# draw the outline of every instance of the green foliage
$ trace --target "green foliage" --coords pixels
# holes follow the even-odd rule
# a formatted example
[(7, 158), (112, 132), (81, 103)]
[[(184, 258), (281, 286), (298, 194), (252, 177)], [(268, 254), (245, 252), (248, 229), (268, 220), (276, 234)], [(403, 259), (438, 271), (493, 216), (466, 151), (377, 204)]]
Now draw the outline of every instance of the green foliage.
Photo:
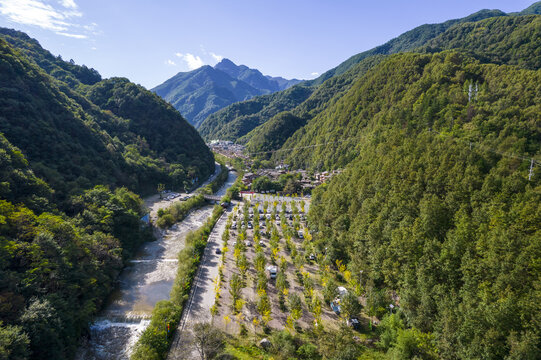
[[(141, 243), (152, 239), (151, 229), (141, 223), (140, 218), (146, 213), (142, 200), (128, 189), (154, 192), (157, 184), (181, 185), (198, 177), (202, 179), (214, 169), (213, 156), (194, 130), (167, 104), (151, 93), (122, 79), (102, 81), (97, 72), (53, 56), (25, 34), (0, 28), (0, 176), (0, 322), (0, 356), (16, 359), (67, 359), (73, 357), (79, 340), (113, 288), (114, 282), (126, 259), (132, 256)], [(174, 314), (173, 308), (165, 306), (157, 311)], [(96, 105), (89, 99), (91, 95), (100, 105)]]
[(81, 66), (75, 65), (73, 61), (65, 61), (59, 56), (55, 57), (48, 51), (42, 48), (37, 40), (31, 38), (25, 33), (11, 29), (4, 28), (0, 28), (0, 36), (14, 47), (20, 49), (21, 52), (36, 63), (39, 67), (43, 69), (50, 75), (74, 88), (78, 87), (82, 84), (91, 85), (101, 80), (101, 75), (95, 69), (86, 67), (85, 65)]
[(351, 69), (368, 57), (379, 55), (389, 55), (402, 52), (411, 51), (422, 46), (456, 24), (479, 21), (487, 18), (505, 16), (507, 15), (499, 10), (482, 10), (463, 18), (450, 20), (443, 23), (433, 24), (424, 24), (406, 32), (384, 44), (367, 51), (354, 55), (336, 67), (324, 73), (316, 79), (306, 82), (310, 85), (318, 85), (333, 77), (344, 73)]
[(282, 190), (283, 186), (281, 186), (281, 184), (277, 182), (273, 182), (269, 177), (265, 176), (261, 176), (257, 178), (252, 182), (252, 190), (257, 191), (255, 192), (269, 191), (271, 190), (278, 191)]
[(541, 16), (515, 16), (513, 17), (499, 17), (477, 22), (470, 22), (454, 26), (426, 44), (422, 50), (433, 52), (451, 49), (465, 49), (482, 61), (500, 64), (516, 65), (522, 68), (534, 70), (541, 68), (541, 50), (536, 41), (531, 41), (541, 36)]
[(246, 146), (249, 152), (252, 153), (263, 152), (273, 150), (280, 147), (294, 132), (305, 124), (305, 120), (295, 116), (289, 112), (282, 112), (268, 120), (260, 126), (251, 131), (247, 136), (250, 139)]
[[(529, 162), (502, 156), (487, 149), (539, 158), (540, 121), (539, 84), (541, 80), (541, 71), (522, 70), (511, 66), (485, 65), (454, 52), (431, 55), (404, 54), (393, 56), (366, 74), (332, 107), (324, 111), (317, 126), (326, 131), (323, 136), (358, 133), (356, 139), (324, 151), (299, 152), (293, 155), (298, 163), (323, 161), (331, 166), (347, 166), (345, 172), (315, 191), (310, 209), (313, 230), (318, 231), (314, 241), (319, 249), (328, 248), (327, 255), (331, 260), (344, 259), (352, 271), (364, 270), (363, 279), (374, 284), (369, 294), (396, 291), (407, 320), (406, 326), (434, 335), (439, 353), (446, 358), (505, 358), (514, 344), (523, 343), (525, 353), (530, 352), (533, 337), (540, 335), (539, 318), (533, 306), (540, 295), (536, 285), (541, 255), (539, 232), (540, 177), (536, 175), (528, 182)], [(383, 301), (371, 301), (368, 311), (375, 315)], [(468, 102), (469, 84), (478, 87), (477, 94)], [(411, 333), (404, 333), (404, 347), (417, 337)]]
[(62, 217), (48, 212), (42, 212), (39, 216), (21, 204), (16, 206), (4, 200), (0, 201), (0, 321), (4, 321), (11, 334), (17, 331), (21, 335), (9, 340), (16, 354), (29, 354), (31, 359), (69, 359), (75, 351), (80, 335), (86, 331), (87, 324), (91, 321), (112, 289), (117, 275), (122, 267), (122, 256), (128, 256), (141, 242), (151, 240), (151, 235), (146, 227), (141, 227), (142, 201), (134, 194), (121, 187), (113, 192), (104, 187), (97, 187), (74, 199), (73, 218)]
[(23, 332), (21, 327), (17, 326), (3, 326), (0, 321), (0, 360), (24, 360), (28, 359), (29, 353), (28, 349), (29, 339), (27, 335)]
[[(195, 130), (169, 105), (155, 95), (125, 80), (117, 78), (98, 82), (92, 81), (90, 86), (79, 84), (74, 74), (54, 78), (47, 74), (59, 74), (48, 67), (50, 54), (35, 41), (19, 34), (15, 41), (12, 35), (3, 35), (0, 30), (0, 130), (9, 142), (23, 151), (36, 175), (44, 179), (55, 191), (55, 200), (61, 204), (70, 196), (99, 184), (114, 186), (125, 186), (132, 190), (152, 192), (158, 183), (179, 187), (197, 178), (202, 179), (209, 175), (214, 167), (213, 156)], [(70, 64), (65, 68), (73, 72), (81, 67)], [(1, 38), (12, 41), (17, 50)], [(56, 59), (52, 66), (63, 61)]]
[(264, 123), (274, 116), (284, 111), (288, 111), (295, 107), (305, 100), (314, 91), (310, 88), (299, 86), (294, 86), (286, 90), (274, 94), (259, 96), (246, 101), (235, 103), (211, 115), (203, 122), (199, 128), (200, 133), (206, 140), (216, 139), (231, 140), (235, 140), (245, 135), (258, 126)]
[(28, 162), (19, 150), (10, 144), (4, 136), (0, 133), (0, 198), (1, 198), (13, 203), (24, 203), (29, 208), (34, 211), (39, 212), (50, 209), (50, 201), (52, 198), (52, 191), (48, 185), (41, 179), (35, 176), (33, 172), (29, 167)]
[[(161, 99), (155, 94), (135, 84), (124, 78), (110, 78), (87, 88), (85, 92), (89, 100), (103, 109), (107, 110), (124, 119), (129, 119), (128, 129), (146, 142), (145, 146), (155, 151), (157, 156), (164, 157), (167, 162), (183, 165), (171, 170), (175, 181), (172, 185), (178, 187), (185, 182), (197, 176), (202, 179), (214, 170), (214, 158), (194, 128), (182, 120), (178, 112), (170, 105)], [(122, 134), (118, 134), (111, 132), (111, 136), (117, 136), (122, 138)]]
[(362, 305), (360, 304), (359, 300), (353, 292), (349, 292), (341, 297), (341, 303), (340, 301), (341, 309), (341, 314), (343, 314), (346, 319), (359, 316), (362, 309)]

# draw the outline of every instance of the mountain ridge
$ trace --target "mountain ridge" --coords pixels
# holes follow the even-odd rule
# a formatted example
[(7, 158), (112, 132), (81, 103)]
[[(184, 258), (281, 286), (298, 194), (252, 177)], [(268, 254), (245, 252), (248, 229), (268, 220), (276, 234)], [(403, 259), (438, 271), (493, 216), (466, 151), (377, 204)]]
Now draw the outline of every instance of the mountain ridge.
[(217, 111), (233, 103), (247, 100), (260, 95), (269, 94), (286, 89), (302, 81), (295, 79), (290, 80), (279, 77), (264, 76), (259, 70), (250, 68), (245, 65), (237, 65), (229, 59), (225, 58), (214, 66), (206, 65), (188, 72), (180, 72), (151, 90), (175, 107), (193, 125), (198, 128), (207, 117)]
[[(292, 111), (294, 115), (303, 117), (308, 115), (312, 117), (319, 113), (317, 109), (325, 106), (325, 101), (329, 101), (334, 97), (338, 97), (353, 79), (361, 74), (367, 69), (377, 63), (386, 54), (395, 51), (431, 51), (424, 46), (431, 44), (435, 49), (436, 45), (435, 40), (442, 34), (455, 26), (470, 23), (474, 24), (481, 20), (504, 18), (511, 19), (524, 16), (523, 13), (541, 12), (541, 2), (537, 2), (521, 13), (507, 14), (499, 10), (482, 10), (460, 19), (449, 20), (439, 24), (427, 24), (419, 26), (373, 49), (354, 55), (336, 67), (323, 74), (320, 78), (314, 80), (301, 82), (298, 86), (312, 86), (317, 89), (303, 105), (299, 104), (292, 106), (279, 106), (280, 102), (291, 103), (291, 98), (287, 92), (278, 92), (273, 95), (273, 108), (279, 108), (283, 111)], [(203, 136), (206, 140), (222, 137), (226, 139), (249, 144), (251, 153), (261, 151), (256, 144), (249, 142), (251, 135), (249, 133), (266, 121), (277, 115), (279, 111), (271, 112), (264, 107), (253, 112), (247, 107), (245, 112), (238, 113), (237, 118), (228, 116), (236, 111), (229, 111), (229, 107), (214, 114), (205, 120), (201, 126)], [(244, 131), (238, 132), (238, 122), (251, 117), (260, 119), (256, 127), (248, 128)], [(310, 101), (320, 104), (308, 111)], [(364, 61), (363, 70), (355, 70), (356, 66)], [(324, 80), (321, 84), (317, 84), (325, 78), (332, 83), (326, 84)], [(266, 102), (264, 94), (260, 99), (261, 103)], [(240, 105), (234, 104), (232, 106), (240, 109)], [(263, 113), (271, 114), (271, 116), (262, 116)], [(258, 136), (259, 139), (264, 139), (264, 136)], [(278, 122), (283, 124), (283, 120)]]

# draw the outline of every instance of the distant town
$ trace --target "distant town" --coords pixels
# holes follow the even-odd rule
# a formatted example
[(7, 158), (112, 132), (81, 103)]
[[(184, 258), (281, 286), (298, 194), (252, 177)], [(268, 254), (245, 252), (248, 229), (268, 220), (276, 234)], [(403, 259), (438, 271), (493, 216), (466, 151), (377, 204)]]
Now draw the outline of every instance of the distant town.
[(273, 168), (254, 168), (253, 162), (247, 154), (243, 145), (235, 143), (231, 141), (219, 140), (212, 140), (208, 145), (212, 151), (221, 155), (232, 158), (241, 158), (251, 171), (244, 174), (242, 180), (243, 184), (250, 190), (261, 193), (287, 193), (310, 194), (314, 188), (326, 182), (335, 175), (340, 173), (341, 170), (314, 172), (301, 169), (290, 170), (288, 164), (279, 164)]

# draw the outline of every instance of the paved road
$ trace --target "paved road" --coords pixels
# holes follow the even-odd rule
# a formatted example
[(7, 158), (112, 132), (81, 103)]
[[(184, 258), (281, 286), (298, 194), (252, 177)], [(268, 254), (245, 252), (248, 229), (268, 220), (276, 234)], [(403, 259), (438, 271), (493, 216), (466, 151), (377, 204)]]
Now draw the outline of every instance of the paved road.
[[(153, 222), (157, 219), (157, 214), (158, 210), (162, 208), (166, 208), (170, 206), (174, 203), (180, 201), (182, 201), (179, 199), (187, 195), (193, 195), (194, 192), (190, 193), (179, 192), (180, 196), (172, 200), (166, 200), (160, 198), (159, 194), (152, 195), (144, 199), (145, 206), (150, 210), (150, 217)], [(197, 188), (203, 187), (207, 185), (217, 177), (221, 170), (219, 163), (215, 163), (215, 172), (203, 183)]]
[(216, 254), (216, 248), (223, 249), (223, 242), (222, 237), (228, 217), (232, 210), (232, 206), (230, 206), (217, 222), (210, 236), (198, 271), (195, 278), (190, 297), (188, 301), (174, 339), (168, 358), (169, 360), (186, 359), (193, 359), (197, 358), (197, 354), (191, 346), (190, 342), (191, 332), (194, 324), (201, 322), (211, 322), (211, 317), (210, 309), (214, 303), (215, 299), (215, 286), (214, 282), (218, 275), (218, 268), (221, 262), (221, 255)]

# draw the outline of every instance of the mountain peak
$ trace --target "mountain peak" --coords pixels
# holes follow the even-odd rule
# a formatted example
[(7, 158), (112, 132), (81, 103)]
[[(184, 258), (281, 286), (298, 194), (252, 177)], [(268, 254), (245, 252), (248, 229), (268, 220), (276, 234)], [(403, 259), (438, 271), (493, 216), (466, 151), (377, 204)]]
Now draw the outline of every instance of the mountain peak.
[(229, 59), (225, 58), (222, 59), (222, 60), (215, 65), (215, 69), (216, 67), (227, 66), (237, 66), (234, 62)]

